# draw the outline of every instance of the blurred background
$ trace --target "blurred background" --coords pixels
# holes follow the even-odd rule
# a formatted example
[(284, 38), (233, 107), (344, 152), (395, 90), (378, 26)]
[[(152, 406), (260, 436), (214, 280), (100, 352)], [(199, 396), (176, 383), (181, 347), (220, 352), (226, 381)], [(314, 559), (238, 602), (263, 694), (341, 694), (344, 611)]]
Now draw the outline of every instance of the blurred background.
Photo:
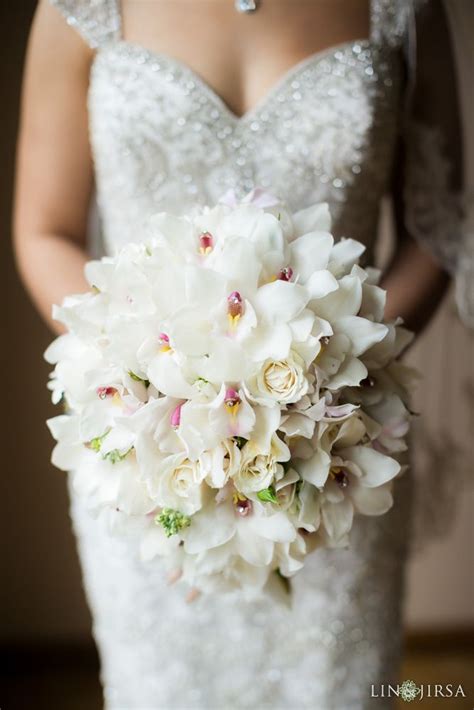
[[(2, 671), (8, 675), (0, 695), (0, 706), (5, 709), (30, 707), (67, 710), (101, 708), (97, 658), (91, 635), (90, 620), (81, 586), (79, 566), (69, 522), (65, 475), (49, 465), (52, 443), (44, 421), (54, 413), (46, 386), (48, 367), (41, 357), (51, 337), (30, 304), (16, 274), (10, 246), (12, 183), (22, 67), (27, 36), (35, 4), (34, 0), (1, 3), (2, 52), (1, 175), (1, 222), (6, 314), (3, 373), (7, 382), (6, 435), (3, 444), (2, 484), (5, 488), (1, 517), (3, 550), (2, 619), (1, 633)], [(474, 658), (473, 534), (472, 511), (474, 507), (473, 463), (474, 412), (473, 337), (458, 321), (451, 292), (430, 326), (410, 354), (409, 361), (421, 369), (426, 379), (417, 392), (414, 409), (424, 415), (416, 422), (414, 466), (418, 482), (413, 553), (407, 581), (405, 658), (401, 678), (411, 677), (418, 683), (462, 683), (471, 700), (425, 700), (425, 707), (474, 707), (471, 665)], [(387, 209), (381, 219), (382, 245), (390, 240), (390, 226)]]

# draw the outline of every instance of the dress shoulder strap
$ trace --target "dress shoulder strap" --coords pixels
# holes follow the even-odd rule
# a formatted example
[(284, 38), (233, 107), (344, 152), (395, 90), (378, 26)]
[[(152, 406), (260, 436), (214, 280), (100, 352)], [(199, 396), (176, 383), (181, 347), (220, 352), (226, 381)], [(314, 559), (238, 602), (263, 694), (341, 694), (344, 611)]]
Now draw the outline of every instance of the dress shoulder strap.
[(409, 31), (414, 17), (419, 9), (431, 0), (371, 0), (371, 39), (374, 44), (379, 45), (385, 45), (397, 50), (406, 44)]
[(120, 0), (50, 0), (51, 4), (55, 6), (65, 18), (68, 24), (76, 30), (90, 47), (96, 49), (119, 40), (121, 36), (121, 23)]

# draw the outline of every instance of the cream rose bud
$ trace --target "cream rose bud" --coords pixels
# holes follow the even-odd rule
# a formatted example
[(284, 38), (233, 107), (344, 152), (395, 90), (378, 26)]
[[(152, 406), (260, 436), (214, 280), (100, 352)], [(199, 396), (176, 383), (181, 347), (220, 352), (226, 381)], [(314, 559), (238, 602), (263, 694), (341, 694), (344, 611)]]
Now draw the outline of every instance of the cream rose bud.
[(254, 494), (269, 487), (275, 481), (283, 477), (284, 473), (284, 468), (276, 459), (272, 454), (255, 454), (254, 450), (246, 454), (244, 446), (240, 468), (233, 478), (236, 488), (245, 495)]
[(202, 502), (202, 485), (206, 472), (203, 468), (200, 461), (191, 461), (183, 454), (177, 454), (170, 457), (159, 477), (157, 496), (157, 502), (160, 506), (176, 509), (185, 514), (191, 515), (201, 508)]
[(269, 360), (266, 361), (256, 379), (255, 383), (256, 395), (271, 399), (280, 403), (293, 403), (298, 401), (307, 393), (309, 386), (309, 382), (305, 375), (305, 367), (303, 359), (296, 353), (292, 352), (286, 359), (277, 361)]

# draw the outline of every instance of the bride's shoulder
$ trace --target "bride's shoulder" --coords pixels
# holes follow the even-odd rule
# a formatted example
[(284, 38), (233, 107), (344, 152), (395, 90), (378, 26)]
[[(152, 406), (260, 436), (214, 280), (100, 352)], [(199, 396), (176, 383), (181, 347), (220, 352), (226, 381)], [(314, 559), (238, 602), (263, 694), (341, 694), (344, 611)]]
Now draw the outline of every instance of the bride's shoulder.
[(89, 47), (94, 49), (119, 39), (121, 34), (121, 23), (120, 0), (96, 0), (92, 1), (78, 0), (46, 0), (59, 11), (68, 24), (80, 34)]

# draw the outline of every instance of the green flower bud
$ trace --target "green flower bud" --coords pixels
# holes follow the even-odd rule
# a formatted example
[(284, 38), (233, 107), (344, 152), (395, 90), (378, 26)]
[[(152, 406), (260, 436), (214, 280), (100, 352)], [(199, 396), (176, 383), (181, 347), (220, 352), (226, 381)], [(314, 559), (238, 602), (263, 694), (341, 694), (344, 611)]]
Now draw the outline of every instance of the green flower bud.
[(257, 497), (263, 502), (279, 503), (278, 502), (274, 488), (271, 486), (258, 492), (257, 493)]
[(154, 520), (156, 524), (161, 524), (167, 537), (170, 537), (189, 526), (191, 524), (191, 520), (190, 516), (184, 514), (177, 510), (174, 510), (170, 508), (164, 508), (159, 515), (156, 516)]
[(110, 431), (107, 431), (102, 435), (94, 438), (85, 444), (86, 446), (96, 452), (100, 452), (102, 444), (103, 441), (109, 432)]

